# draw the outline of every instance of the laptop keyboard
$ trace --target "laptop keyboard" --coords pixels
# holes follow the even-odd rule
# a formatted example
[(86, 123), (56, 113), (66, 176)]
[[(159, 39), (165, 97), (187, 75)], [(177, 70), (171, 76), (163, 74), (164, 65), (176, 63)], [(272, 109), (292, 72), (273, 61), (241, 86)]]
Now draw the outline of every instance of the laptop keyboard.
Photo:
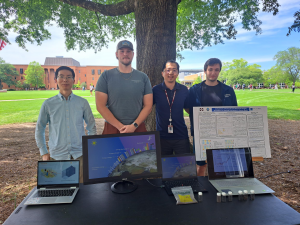
[(73, 189), (59, 189), (57, 190), (38, 190), (38, 191), (34, 197), (50, 197), (67, 196), (72, 196), (75, 190)]
[(214, 182), (220, 186), (218, 187), (223, 187), (234, 186), (241, 187), (257, 185), (257, 183), (254, 179), (248, 180), (241, 179), (239, 180), (230, 180), (224, 181), (226, 180), (219, 180)]
[(194, 188), (195, 190), (198, 186), (199, 187), (203, 189), (205, 189), (202, 184), (197, 180), (199, 179), (189, 179), (185, 180), (176, 180), (164, 181), (164, 184), (166, 188), (171, 188), (181, 186), (191, 186), (193, 190)]

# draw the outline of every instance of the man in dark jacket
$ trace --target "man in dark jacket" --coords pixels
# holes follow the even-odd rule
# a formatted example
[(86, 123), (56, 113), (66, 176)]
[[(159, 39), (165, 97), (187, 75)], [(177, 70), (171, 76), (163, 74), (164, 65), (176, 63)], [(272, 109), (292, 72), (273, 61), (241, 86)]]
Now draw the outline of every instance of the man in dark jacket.
[[(222, 64), (220, 60), (216, 58), (212, 58), (207, 60), (204, 66), (204, 72), (206, 76), (206, 80), (200, 83), (192, 86), (189, 90), (188, 104), (189, 108), (185, 110), (188, 111), (190, 119), (191, 127), (191, 135), (194, 136), (193, 111), (193, 107), (206, 106), (237, 106), (237, 102), (236, 97), (234, 90), (230, 87), (217, 80), (222, 67)], [(205, 161), (197, 161), (197, 176), (204, 176), (207, 165)]]

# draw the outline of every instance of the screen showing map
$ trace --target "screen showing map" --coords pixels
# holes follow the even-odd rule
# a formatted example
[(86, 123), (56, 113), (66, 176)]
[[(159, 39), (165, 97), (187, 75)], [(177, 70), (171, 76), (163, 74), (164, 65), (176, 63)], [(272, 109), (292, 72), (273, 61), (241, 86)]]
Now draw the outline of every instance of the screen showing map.
[(142, 135), (137, 133), (134, 135), (124, 136), (120, 135), (119, 137), (101, 135), (97, 138), (87, 138), (88, 160), (88, 179), (110, 178), (119, 177), (146, 176), (158, 172), (157, 161), (157, 156), (156, 152), (157, 148), (157, 144), (155, 138), (155, 134), (151, 133)]
[(67, 184), (72, 184), (79, 183), (79, 161), (73, 161), (69, 160), (67, 161), (40, 161), (38, 164), (38, 185)]

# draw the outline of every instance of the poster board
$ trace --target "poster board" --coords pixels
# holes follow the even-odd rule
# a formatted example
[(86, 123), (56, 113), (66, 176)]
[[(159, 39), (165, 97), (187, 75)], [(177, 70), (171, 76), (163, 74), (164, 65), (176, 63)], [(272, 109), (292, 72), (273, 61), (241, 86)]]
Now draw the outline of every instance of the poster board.
[(206, 149), (232, 148), (239, 147), (251, 147), (252, 156), (255, 157), (271, 158), (271, 152), (270, 148), (268, 127), (267, 106), (247, 107), (218, 106), (220, 107), (193, 107), (194, 125), (194, 130), (195, 152), (197, 161), (206, 160)]

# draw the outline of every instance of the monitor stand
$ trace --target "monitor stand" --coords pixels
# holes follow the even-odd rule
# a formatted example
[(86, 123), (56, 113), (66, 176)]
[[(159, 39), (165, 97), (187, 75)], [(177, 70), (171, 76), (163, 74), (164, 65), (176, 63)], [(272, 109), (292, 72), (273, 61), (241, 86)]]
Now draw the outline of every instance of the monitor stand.
[(138, 188), (138, 185), (133, 182), (128, 180), (125, 178), (126, 179), (122, 179), (122, 181), (119, 181), (113, 184), (111, 187), (112, 192), (123, 194), (130, 193), (134, 191)]

